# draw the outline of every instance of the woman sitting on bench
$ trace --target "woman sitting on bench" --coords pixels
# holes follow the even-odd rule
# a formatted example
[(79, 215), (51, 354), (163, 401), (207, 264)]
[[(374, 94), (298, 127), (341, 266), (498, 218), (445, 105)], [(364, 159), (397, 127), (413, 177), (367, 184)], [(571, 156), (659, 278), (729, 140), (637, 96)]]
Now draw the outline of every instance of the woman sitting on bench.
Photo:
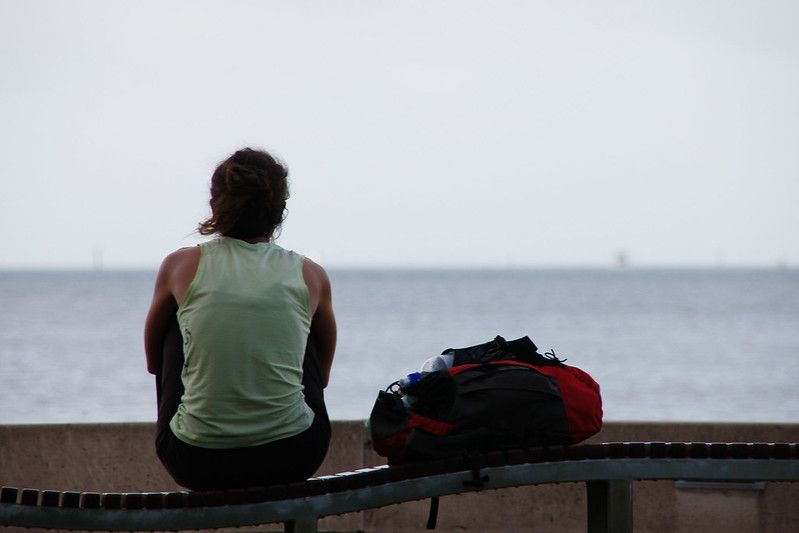
[(211, 181), (211, 217), (199, 225), (199, 233), (218, 237), (198, 246), (180, 249), (165, 257), (157, 277), (153, 299), (145, 324), (145, 343), (148, 371), (157, 376), (158, 422), (156, 445), (159, 458), (176, 482), (195, 491), (260, 486), (306, 480), (318, 469), (327, 451), (331, 430), (322, 392), (327, 385), (336, 342), (336, 331), (329, 280), (323, 268), (308, 259), (274, 244), (272, 240), (284, 219), (288, 192), (287, 169), (266, 152), (246, 148), (235, 153), (216, 168)]

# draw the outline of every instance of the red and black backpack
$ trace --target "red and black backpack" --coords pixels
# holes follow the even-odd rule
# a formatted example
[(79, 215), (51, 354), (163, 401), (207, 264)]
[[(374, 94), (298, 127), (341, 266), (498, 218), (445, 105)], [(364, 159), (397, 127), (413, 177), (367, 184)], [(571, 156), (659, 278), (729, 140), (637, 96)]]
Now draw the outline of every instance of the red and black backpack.
[(463, 452), (524, 446), (577, 443), (598, 432), (602, 424), (602, 410), (599, 386), (587, 373), (575, 367), (566, 365), (552, 353), (540, 354), (534, 343), (527, 337), (508, 342), (499, 336), (490, 342), (466, 348), (445, 350), (442, 355), (452, 355), (453, 363), (450, 369), (420, 374), (419, 379), (394, 383), (379, 394), (369, 420), (369, 425), (374, 449), (392, 464), (449, 456)]

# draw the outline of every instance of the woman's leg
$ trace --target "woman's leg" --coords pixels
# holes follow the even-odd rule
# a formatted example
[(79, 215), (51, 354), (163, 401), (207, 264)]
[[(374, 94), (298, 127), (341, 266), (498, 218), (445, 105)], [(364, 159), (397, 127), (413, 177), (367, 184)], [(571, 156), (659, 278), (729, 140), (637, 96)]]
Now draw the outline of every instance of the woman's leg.
[(157, 433), (156, 442), (160, 444), (169, 428), (169, 424), (177, 409), (184, 391), (181, 375), (184, 360), (183, 347), (183, 342), (176, 316), (173, 318), (165, 335), (162, 353), (162, 359), (159, 372), (156, 376), (157, 406), (158, 410), (157, 423)]
[(301, 450), (297, 465), (304, 464), (306, 469), (298, 474), (300, 478), (306, 479), (314, 474), (321, 465), (327, 453), (331, 436), (331, 427), (324, 399), (324, 391), (322, 380), (321, 362), (313, 338), (309, 335), (307, 343), (303, 365), (303, 381), (305, 400), (306, 404), (314, 411), (314, 420), (310, 428), (294, 438), (301, 442)]
[(167, 470), (177, 482), (183, 485), (186, 477), (182, 467), (183, 462), (178, 450), (178, 440), (173, 434), (169, 426), (170, 422), (177, 410), (184, 391), (181, 375), (184, 361), (183, 342), (176, 316), (172, 320), (165, 335), (162, 351), (162, 359), (159, 371), (156, 375), (157, 407), (158, 411), (156, 427), (156, 451), (159, 458)]
[(314, 411), (315, 419), (319, 419), (327, 430), (329, 441), (330, 426), (329, 419), (324, 399), (324, 392), (322, 382), (322, 377), (321, 362), (319, 358), (317, 349), (312, 336), (309, 335), (306, 347), (303, 365), (303, 381), (305, 401), (308, 406)]

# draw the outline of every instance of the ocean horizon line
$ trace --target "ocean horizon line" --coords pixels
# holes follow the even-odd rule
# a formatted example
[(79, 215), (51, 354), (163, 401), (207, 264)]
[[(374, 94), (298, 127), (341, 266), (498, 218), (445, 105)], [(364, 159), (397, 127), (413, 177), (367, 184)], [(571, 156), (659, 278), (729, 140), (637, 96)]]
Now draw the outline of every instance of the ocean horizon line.
[[(477, 264), (377, 264), (373, 265), (357, 264), (340, 264), (333, 263), (322, 265), (330, 272), (443, 272), (447, 271), (462, 272), (491, 271), (503, 272), (524, 271), (604, 271), (613, 272), (636, 271), (642, 272), (650, 271), (799, 271), (799, 264), (750, 263), (730, 264), (685, 264), (651, 263), (620, 266), (603, 264), (578, 263), (528, 264), (499, 264), (495, 263)], [(56, 266), (34, 265), (10, 265), (0, 267), (0, 274), (11, 273), (134, 273), (157, 272), (159, 266), (131, 265), (106, 265), (101, 267), (86, 265), (66, 265)]]

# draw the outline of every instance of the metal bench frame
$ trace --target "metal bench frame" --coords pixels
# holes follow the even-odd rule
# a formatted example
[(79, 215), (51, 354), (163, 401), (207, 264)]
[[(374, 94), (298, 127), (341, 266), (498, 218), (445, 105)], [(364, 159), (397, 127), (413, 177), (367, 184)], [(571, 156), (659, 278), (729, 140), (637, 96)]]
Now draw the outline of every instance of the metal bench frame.
[(592, 532), (632, 532), (632, 481), (637, 480), (673, 480), (726, 482), (799, 481), (799, 445), (761, 443), (608, 443), (595, 445), (507, 450), (417, 464), (393, 467), (383, 466), (316, 478), (288, 486), (264, 487), (239, 491), (113, 494), (43, 491), (5, 487), (0, 498), (0, 525), (90, 530), (179, 530), (243, 526), (283, 522), (286, 531), (298, 533), (316, 532), (318, 518), (410, 501), (468, 492), (530, 485), (585, 481), (587, 492), (587, 531)]

